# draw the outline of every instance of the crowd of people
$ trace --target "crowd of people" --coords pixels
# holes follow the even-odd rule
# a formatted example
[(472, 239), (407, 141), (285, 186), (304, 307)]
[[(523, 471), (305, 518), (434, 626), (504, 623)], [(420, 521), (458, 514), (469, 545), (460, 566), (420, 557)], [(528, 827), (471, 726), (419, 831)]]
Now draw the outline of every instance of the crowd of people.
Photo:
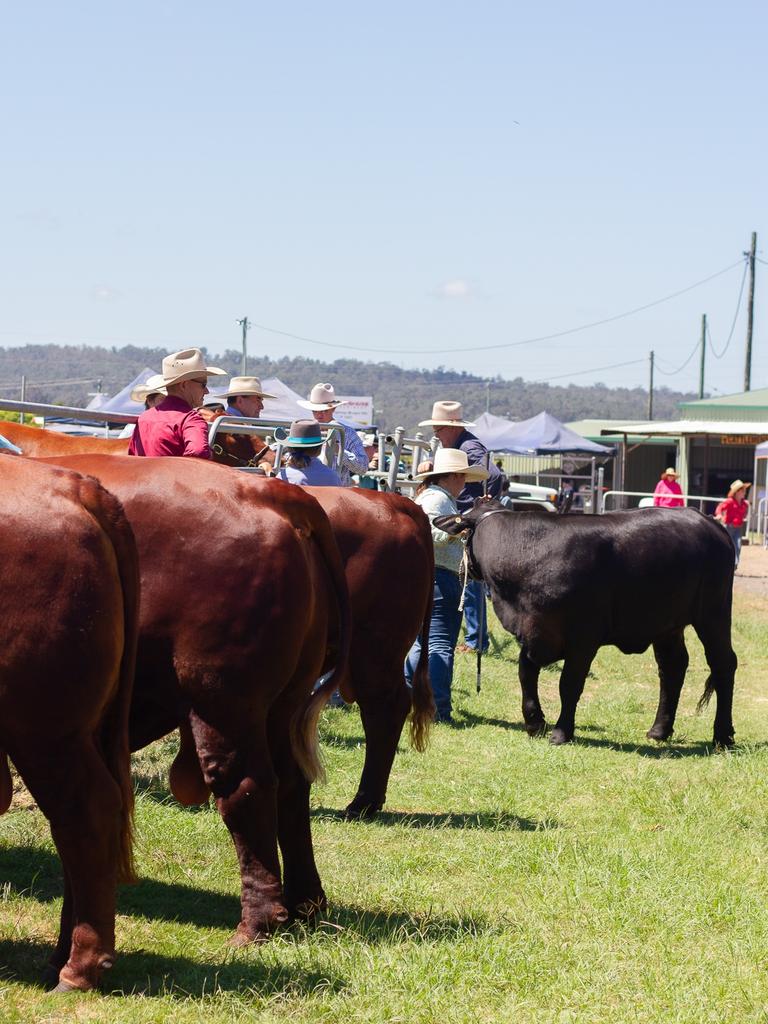
[[(435, 401), (430, 418), (420, 421), (419, 427), (429, 427), (440, 443), (433, 460), (419, 465), (417, 501), (430, 519), (435, 555), (434, 602), (429, 642), (429, 665), (439, 722), (451, 722), (451, 685), (455, 652), (484, 652), (488, 646), (485, 591), (482, 581), (460, 579), (462, 540), (434, 527), (435, 517), (468, 511), (481, 494), (510, 504), (507, 480), (498, 463), (491, 462), (486, 448), (471, 431), (474, 424), (465, 419), (459, 401)], [(210, 421), (220, 416), (259, 419), (268, 395), (257, 376), (233, 376), (225, 393), (209, 395), (210, 379), (227, 375), (222, 368), (207, 365), (201, 350), (193, 348), (169, 354), (163, 361), (162, 370), (130, 393), (134, 401), (145, 404), (136, 424), (126, 427), (122, 436), (130, 437), (128, 455), (143, 457), (175, 456), (211, 459), (213, 455), (208, 439)], [(319, 382), (299, 404), (312, 416), (292, 421), (288, 437), (281, 442), (285, 463), (276, 467), (274, 448), (256, 435), (225, 434), (216, 455), (235, 465), (251, 465), (288, 483), (320, 486), (377, 485), (367, 470), (377, 468), (376, 434), (358, 434), (358, 426), (339, 417), (336, 410), (344, 403), (337, 398), (332, 384)], [(735, 479), (726, 498), (715, 509), (715, 519), (723, 524), (733, 542), (738, 566), (742, 531), (750, 507), (746, 497), (750, 483)], [(686, 505), (675, 468), (669, 466), (662, 474), (653, 496), (654, 505), (673, 509)], [(330, 466), (325, 459), (323, 425), (331, 423), (341, 429), (341, 450)], [(420, 648), (418, 639), (408, 657), (405, 675), (414, 672)], [(0, 436), (0, 451), (21, 451)], [(462, 591), (465, 641), (457, 647), (462, 618)]]

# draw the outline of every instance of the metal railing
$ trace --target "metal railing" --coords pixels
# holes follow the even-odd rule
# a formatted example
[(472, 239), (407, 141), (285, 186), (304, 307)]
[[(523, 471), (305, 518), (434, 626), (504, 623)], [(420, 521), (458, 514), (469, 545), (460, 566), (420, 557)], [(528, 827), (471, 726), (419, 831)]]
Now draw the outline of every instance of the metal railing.
[[(600, 502), (600, 515), (610, 510), (606, 506), (608, 500), (617, 497), (653, 498), (653, 492), (637, 492), (618, 490), (609, 490), (604, 493)], [(699, 504), (702, 511), (704, 503), (711, 503), (717, 505), (723, 500), (722, 496), (712, 496), (690, 495), (681, 494), (673, 496), (681, 498), (688, 504)]]
[(112, 424), (124, 425), (137, 422), (138, 414), (125, 414), (100, 410), (92, 410), (40, 403), (16, 401), (8, 399), (0, 398), (0, 409), (15, 412), (40, 416), (51, 419), (76, 420), (80, 422), (91, 422), (105, 425)]
[[(275, 452), (275, 466), (279, 467), (285, 450), (284, 443), (289, 435), (290, 421), (279, 419), (268, 419), (233, 416), (221, 416), (211, 421), (208, 434), (209, 444), (213, 450), (218, 434), (230, 434), (263, 437), (266, 445), (270, 446)], [(343, 464), (345, 428), (334, 421), (319, 424), (324, 446), (323, 460), (340, 474)]]

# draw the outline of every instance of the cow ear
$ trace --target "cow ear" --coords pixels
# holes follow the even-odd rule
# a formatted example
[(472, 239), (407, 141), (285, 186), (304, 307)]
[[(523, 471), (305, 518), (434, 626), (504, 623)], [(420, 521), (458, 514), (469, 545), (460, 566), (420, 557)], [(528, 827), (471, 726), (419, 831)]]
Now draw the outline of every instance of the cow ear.
[(433, 525), (439, 529), (451, 535), (458, 535), (471, 528), (473, 524), (460, 515), (446, 515), (436, 517), (433, 521)]

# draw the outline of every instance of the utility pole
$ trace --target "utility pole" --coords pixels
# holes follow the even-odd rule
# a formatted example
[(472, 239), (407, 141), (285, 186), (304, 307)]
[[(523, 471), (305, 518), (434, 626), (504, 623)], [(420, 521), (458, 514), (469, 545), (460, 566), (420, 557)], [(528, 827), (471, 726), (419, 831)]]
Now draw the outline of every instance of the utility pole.
[(743, 253), (749, 257), (750, 281), (748, 304), (748, 315), (744, 380), (744, 390), (749, 392), (751, 385), (751, 372), (753, 325), (754, 290), (755, 282), (756, 237), (756, 232), (753, 232), (751, 238), (751, 248), (749, 253)]
[(237, 322), (242, 328), (242, 349), (241, 372), (241, 376), (245, 376), (247, 373), (247, 333), (250, 326), (247, 316)]
[(702, 399), (704, 395), (705, 365), (706, 338), (707, 322), (707, 315), (702, 313), (701, 332), (701, 343), (699, 383), (698, 398)]
[(491, 384), (490, 380), (486, 382), (486, 413), (489, 413), (490, 405), (490, 388)]
[(653, 417), (653, 398), (654, 376), (654, 351), (652, 350), (649, 355), (650, 367), (649, 389), (648, 408), (647, 418), (652, 421)]

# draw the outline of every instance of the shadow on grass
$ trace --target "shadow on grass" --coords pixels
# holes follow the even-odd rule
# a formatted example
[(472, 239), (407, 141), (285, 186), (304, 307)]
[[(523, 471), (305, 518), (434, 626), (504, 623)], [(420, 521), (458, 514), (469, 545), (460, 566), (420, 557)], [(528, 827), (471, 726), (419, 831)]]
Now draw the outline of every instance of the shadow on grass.
[[(558, 823), (551, 819), (531, 819), (507, 813), (482, 811), (473, 813), (459, 812), (432, 813), (427, 812), (381, 811), (375, 818), (364, 824), (385, 826), (398, 825), (414, 829), (429, 829), (438, 830), (444, 828), (474, 830), (536, 832), (560, 827)], [(320, 806), (311, 811), (312, 817), (358, 825), (357, 821), (350, 821), (342, 810)]]
[[(262, 997), (309, 995), (318, 989), (337, 992), (345, 988), (345, 983), (338, 975), (291, 965), (267, 963), (260, 957), (250, 957), (249, 953), (222, 949), (220, 963), (201, 963), (186, 957), (168, 956), (143, 951), (131, 952), (118, 949), (115, 967), (107, 975), (101, 992), (113, 998), (134, 996), (182, 999), (208, 997), (217, 992), (253, 991)], [(42, 979), (52, 947), (41, 943), (16, 940), (0, 940), (0, 961), (3, 965), (2, 977), (42, 989)], [(67, 1004), (67, 997), (60, 997), (62, 1008)]]
[[(234, 931), (240, 919), (240, 903), (237, 896), (176, 883), (161, 882), (153, 879), (141, 879), (136, 885), (121, 887), (118, 892), (117, 907), (118, 914), (150, 920), (193, 925), (202, 928)], [(489, 927), (485, 922), (458, 916), (380, 912), (334, 903), (313, 930), (331, 933), (353, 932), (370, 943), (384, 944), (408, 939), (428, 941), (479, 932)], [(62, 897), (63, 885), (60, 863), (52, 851), (15, 846), (0, 853), (0, 879), (9, 884), (12, 891), (41, 903), (48, 903)], [(167, 967), (163, 967), (163, 958), (155, 956), (158, 966), (144, 972), (142, 978), (172, 974), (170, 966), (174, 958), (169, 958)], [(51, 949), (46, 947), (38, 969), (21, 979), (38, 982)], [(306, 925), (299, 924), (283, 933), (301, 941), (307, 929)], [(0, 941), (0, 964), (11, 966), (10, 958), (2, 954), (6, 946), (15, 946), (14, 942)], [(544, 825), (519, 819), (519, 829), (531, 831)], [(210, 967), (181, 959), (179, 963), (205, 970), (210, 975)], [(234, 966), (240, 979), (250, 967), (240, 964)], [(227, 957), (240, 956), (227, 948)], [(455, 815), (456, 819), (474, 817)], [(14, 968), (22, 976), (22, 968)]]

